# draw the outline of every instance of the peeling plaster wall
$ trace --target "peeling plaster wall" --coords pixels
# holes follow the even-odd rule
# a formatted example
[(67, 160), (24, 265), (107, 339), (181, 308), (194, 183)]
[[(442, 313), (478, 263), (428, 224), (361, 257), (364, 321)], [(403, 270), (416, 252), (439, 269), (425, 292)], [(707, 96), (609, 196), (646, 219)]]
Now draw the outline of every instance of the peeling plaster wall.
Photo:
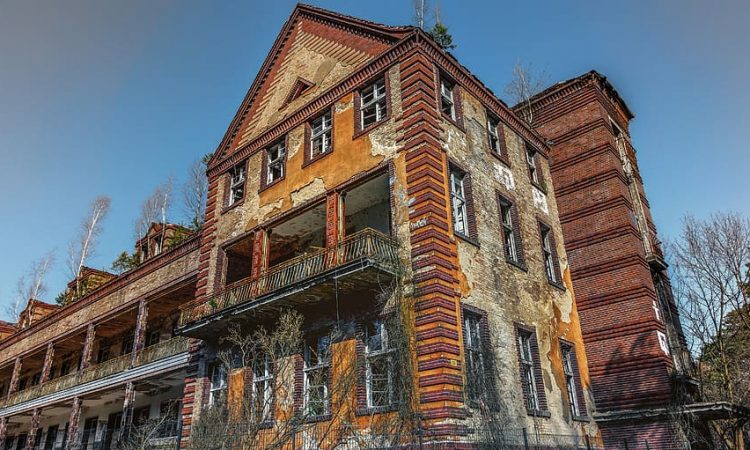
[[(358, 175), (362, 174), (395, 157), (399, 148), (395, 118), (401, 115), (399, 76), (397, 66), (388, 71), (390, 85), (391, 107), (390, 118), (368, 133), (355, 137), (354, 94), (350, 93), (339, 99), (333, 106), (333, 151), (304, 167), (305, 124), (296, 128), (287, 135), (287, 157), (285, 178), (261, 191), (262, 151), (249, 157), (244, 202), (239, 206), (226, 210), (223, 202), (217, 202), (217, 246), (212, 251), (208, 286), (214, 286), (219, 246), (228, 240), (252, 229), (295, 207), (306, 204)], [(226, 199), (227, 173), (220, 175), (218, 199)], [(309, 65), (316, 61), (307, 61)]]
[[(525, 158), (525, 145), (522, 138), (505, 127), (505, 134), (510, 163), (510, 168), (490, 154), (487, 142), (485, 109), (479, 102), (463, 91), (464, 131), (445, 120), (444, 144), (451, 159), (471, 174), (474, 206), (476, 214), (479, 247), (457, 237), (460, 267), (458, 275), (464, 303), (486, 311), (498, 371), (496, 383), (514, 427), (525, 427), (543, 432), (565, 434), (592, 424), (572, 421), (569, 416), (559, 343), (559, 337), (575, 344), (590, 417), (592, 404), (585, 355), (554, 196), (551, 190), (546, 194), (531, 185)], [(534, 418), (527, 415), (520, 382), (514, 322), (536, 328), (550, 418)], [(512, 199), (517, 206), (527, 270), (520, 269), (505, 260), (496, 192)], [(553, 227), (566, 291), (548, 284), (543, 265), (538, 219)], [(539, 157), (541, 170), (546, 186), (552, 186), (547, 161)]]

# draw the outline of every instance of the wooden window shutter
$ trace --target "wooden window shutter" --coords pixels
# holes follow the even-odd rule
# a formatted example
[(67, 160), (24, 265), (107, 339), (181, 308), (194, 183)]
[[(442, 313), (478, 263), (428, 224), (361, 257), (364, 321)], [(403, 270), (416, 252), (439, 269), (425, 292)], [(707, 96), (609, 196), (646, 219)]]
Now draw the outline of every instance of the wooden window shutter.
[(464, 178), (464, 190), (467, 213), (468, 233), (468, 237), (472, 240), (476, 242), (478, 241), (478, 232), (476, 218), (476, 212), (473, 199), (473, 191), (471, 175), (466, 171)]
[(560, 286), (564, 285), (563, 283), (558, 254), (555, 236), (553, 229), (549, 226), (549, 238), (554, 268), (557, 281)]
[(536, 385), (539, 409), (541, 411), (547, 411), (548, 409), (544, 384), (544, 380), (541, 367), (541, 362), (536, 332), (534, 331), (530, 331), (531, 335), (530, 339), (531, 349), (533, 361), (534, 377)]
[(511, 211), (514, 239), (516, 244), (516, 248), (519, 266), (526, 268), (525, 257), (523, 247), (523, 242), (521, 234), (521, 228), (520, 219), (518, 213), (517, 205), (513, 202), (511, 205)]

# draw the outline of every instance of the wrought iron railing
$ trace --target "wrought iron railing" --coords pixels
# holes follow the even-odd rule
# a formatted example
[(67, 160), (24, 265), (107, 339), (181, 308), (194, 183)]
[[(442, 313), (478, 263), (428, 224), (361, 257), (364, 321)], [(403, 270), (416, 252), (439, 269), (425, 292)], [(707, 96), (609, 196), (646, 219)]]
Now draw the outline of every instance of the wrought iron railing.
[(208, 300), (190, 302), (182, 307), (179, 325), (181, 327), (233, 306), (250, 301), (262, 296), (306, 280), (351, 263), (373, 261), (380, 267), (393, 272), (398, 268), (398, 251), (396, 242), (391, 238), (375, 230), (368, 228), (349, 236), (332, 246), (307, 254), (299, 256), (272, 267), (254, 279), (249, 279), (234, 284), (208, 298)]
[(65, 375), (15, 393), (8, 397), (0, 400), (0, 408), (17, 404), (43, 396), (64, 390), (74, 386), (109, 376), (131, 368), (140, 366), (171, 356), (188, 351), (188, 338), (182, 337), (177, 337), (155, 344), (142, 350), (136, 354), (134, 360), (132, 354), (126, 354), (100, 363), (80, 371)]

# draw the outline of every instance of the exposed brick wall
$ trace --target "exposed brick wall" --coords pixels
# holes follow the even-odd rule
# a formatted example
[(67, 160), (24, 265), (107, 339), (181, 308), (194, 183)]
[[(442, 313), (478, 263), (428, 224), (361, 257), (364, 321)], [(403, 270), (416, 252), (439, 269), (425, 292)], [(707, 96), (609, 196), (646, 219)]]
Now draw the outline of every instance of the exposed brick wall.
[(402, 58), (400, 70), (403, 108), (403, 148), (405, 152), (408, 196), (414, 200), (410, 210), (409, 222), (425, 224), (413, 230), (411, 236), (412, 258), (417, 297), (416, 305), (417, 369), (420, 409), (425, 420), (425, 428), (437, 433), (452, 435), (459, 434), (461, 427), (451, 420), (466, 417), (462, 395), (463, 379), (459, 362), (461, 358), (460, 327), (460, 299), (455, 273), (457, 253), (455, 240), (450, 233), (449, 204), (447, 200), (447, 186), (448, 160), (440, 141), (441, 127), (436, 103), (437, 84), (435, 67), (428, 57), (420, 52), (416, 51)]
[[(637, 213), (620, 156), (610, 122), (611, 117), (625, 131), (630, 117), (624, 104), (613, 100), (613, 95), (593, 78), (584, 76), (575, 83), (562, 84), (558, 91), (550, 90), (538, 98), (534, 108), (534, 126), (539, 133), (554, 142), (550, 154), (551, 170), (579, 311), (597, 409), (602, 412), (667, 405), (671, 398), (670, 374), (673, 360), (659, 348), (656, 332), (665, 330), (651, 307), (656, 295), (642, 235), (635, 218)], [(606, 423), (601, 426), (609, 447), (617, 448), (624, 437), (632, 437), (631, 450), (649, 438), (652, 449), (667, 444), (663, 437), (669, 435), (667, 423), (616, 425)], [(634, 165), (638, 193), (648, 227), (655, 231), (640, 177)], [(634, 152), (629, 157), (635, 162)]]

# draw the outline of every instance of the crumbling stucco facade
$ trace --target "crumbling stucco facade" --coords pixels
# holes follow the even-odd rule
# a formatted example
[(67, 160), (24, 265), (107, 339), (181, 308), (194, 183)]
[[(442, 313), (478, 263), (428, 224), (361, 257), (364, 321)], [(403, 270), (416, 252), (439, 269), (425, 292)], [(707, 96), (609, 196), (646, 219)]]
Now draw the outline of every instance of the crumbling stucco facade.
[[(602, 448), (602, 427), (596, 422), (602, 387), (613, 389), (595, 369), (601, 355), (586, 350), (593, 330), (580, 327), (575, 258), (580, 252), (569, 237), (603, 232), (582, 223), (570, 229), (569, 205), (586, 201), (586, 192), (556, 191), (561, 185), (555, 150), (543, 137), (558, 134), (545, 128), (532, 129), (424, 32), (412, 27), (389, 27), (299, 4), (282, 30), (207, 167), (208, 184), (205, 223), (196, 235), (108, 282), (80, 298), (19, 329), (12, 325), (0, 327), (0, 371), (7, 379), (0, 401), (0, 441), (28, 447), (50, 439), (66, 448), (91, 444), (115, 448), (142, 419), (168, 417), (173, 424), (163, 437), (169, 445), (190, 448), (205, 437), (207, 417), (225, 407), (229, 423), (222, 430), (244, 430), (242, 421), (253, 421), (254, 433), (238, 441), (243, 448), (262, 448), (271, 442), (284, 448), (366, 448), (397, 424), (401, 435), (376, 448), (421, 444), (433, 449), (536, 445)], [(247, 336), (273, 325), (290, 309), (302, 314), (300, 343), (262, 367), (227, 353), (230, 329)], [(590, 257), (603, 267), (611, 255), (602, 251)], [(647, 207), (641, 211), (647, 229), (654, 229)], [(679, 323), (658, 330), (679, 336)], [(242, 415), (246, 404), (255, 405), (249, 418)], [(634, 187), (647, 206), (641, 183)], [(595, 287), (583, 286), (587, 301)], [(630, 313), (644, 318), (644, 307)]]

